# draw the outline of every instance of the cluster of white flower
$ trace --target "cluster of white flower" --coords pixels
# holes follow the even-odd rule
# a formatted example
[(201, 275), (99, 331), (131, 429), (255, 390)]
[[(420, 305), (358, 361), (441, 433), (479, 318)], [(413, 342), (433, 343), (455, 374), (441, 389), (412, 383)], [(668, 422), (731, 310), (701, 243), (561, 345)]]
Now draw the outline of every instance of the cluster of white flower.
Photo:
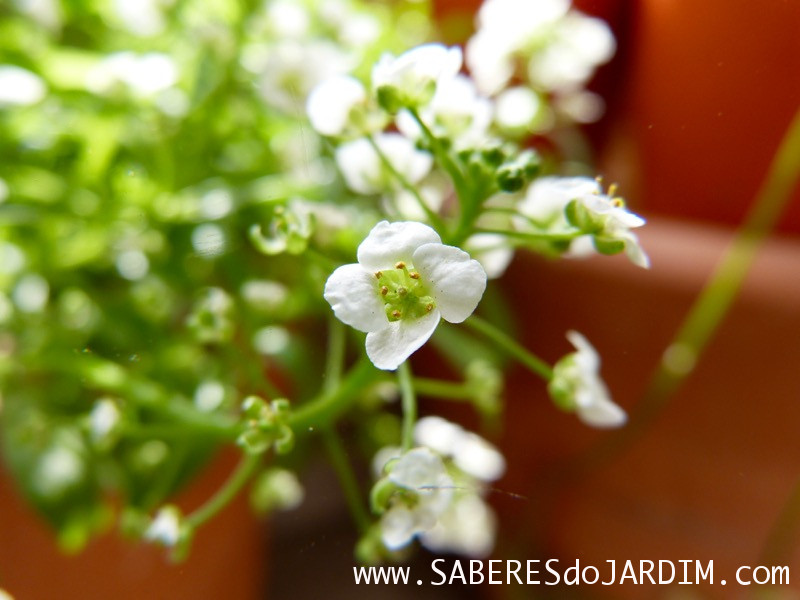
[[(561, 112), (579, 121), (592, 121), (601, 115), (602, 103), (599, 98), (583, 89), (597, 67), (611, 59), (615, 50), (613, 34), (604, 22), (571, 9), (570, 0), (486, 0), (479, 11), (476, 32), (467, 45), (467, 63), (479, 89), (490, 96), (498, 95), (498, 119), (502, 122), (515, 121), (513, 108), (523, 108), (522, 112), (533, 120), (548, 121), (542, 110), (550, 97)], [(515, 76), (528, 83), (528, 87), (505, 88)]]
[(430, 550), (438, 552), (453, 552), (474, 557), (485, 557), (493, 548), (496, 526), (496, 517), (483, 498), (488, 484), (500, 478), (505, 471), (505, 461), (497, 449), (482, 438), (442, 418), (433, 416), (420, 419), (415, 428), (415, 441), (419, 446), (403, 453), (398, 448), (385, 448), (375, 456), (376, 471), (385, 477), (376, 484), (376, 489), (388, 492), (380, 501), (385, 504), (380, 523), (381, 540), (388, 549), (397, 550), (406, 546), (416, 537)]

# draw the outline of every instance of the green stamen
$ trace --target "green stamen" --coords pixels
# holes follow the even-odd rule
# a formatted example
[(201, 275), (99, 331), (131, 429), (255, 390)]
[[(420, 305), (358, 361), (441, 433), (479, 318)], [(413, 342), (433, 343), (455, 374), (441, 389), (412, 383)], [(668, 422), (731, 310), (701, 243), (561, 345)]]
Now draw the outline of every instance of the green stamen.
[(397, 262), (394, 270), (380, 271), (376, 273), (376, 279), (380, 280), (377, 289), (383, 299), (387, 318), (392, 322), (406, 318), (420, 318), (435, 309), (435, 302), (421, 281), (419, 273), (410, 268), (404, 262)]

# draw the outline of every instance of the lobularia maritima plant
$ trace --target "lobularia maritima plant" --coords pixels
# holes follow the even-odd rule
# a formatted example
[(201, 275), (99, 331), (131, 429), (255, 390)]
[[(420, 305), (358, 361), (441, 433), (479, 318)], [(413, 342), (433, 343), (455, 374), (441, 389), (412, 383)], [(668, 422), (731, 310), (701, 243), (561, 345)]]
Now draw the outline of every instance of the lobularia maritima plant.
[[(330, 450), (340, 447), (336, 426), (347, 420), (373, 459), (375, 483), (362, 506), (347, 493), (359, 531), (358, 560), (377, 561), (399, 556), (416, 539), (432, 550), (481, 557), (492, 551), (496, 521), (483, 493), (504, 474), (505, 460), (491, 443), (437, 416), (417, 417), (417, 395), (469, 400), (483, 416), (495, 418), (502, 407), (502, 361), (510, 357), (543, 377), (556, 405), (595, 427), (616, 427), (626, 420), (598, 375), (599, 355), (579, 332), (567, 334), (576, 349), (550, 367), (488, 321), (474, 315), (491, 280), (502, 276), (517, 248), (552, 256), (625, 253), (636, 266), (649, 266), (633, 230), (645, 223), (593, 177), (565, 173), (569, 147), (552, 154), (542, 139), (600, 116), (602, 101), (583, 87), (598, 65), (610, 59), (615, 44), (606, 24), (572, 9), (567, 0), (485, 0), (465, 49), (427, 42), (435, 34), (424, 2), (367, 3), (354, 0), (249, 3), (128, 1), (87, 3), (63, 13), (56, 2), (16, 3), (0, 26), (0, 116), (0, 413), (4, 459), (26, 496), (56, 528), (62, 547), (74, 551), (115, 520), (127, 534), (171, 547), (177, 557), (187, 552), (193, 532), (248, 483), (256, 510), (290, 509), (302, 502), (296, 451), (322, 433)], [(221, 445), (237, 445), (243, 460), (222, 491), (194, 513), (182, 514), (168, 499)], [(430, 337), (464, 382), (415, 378), (408, 360)], [(346, 463), (336, 465), (344, 485), (354, 480)], [(118, 515), (109, 507), (111, 495), (123, 504)]]

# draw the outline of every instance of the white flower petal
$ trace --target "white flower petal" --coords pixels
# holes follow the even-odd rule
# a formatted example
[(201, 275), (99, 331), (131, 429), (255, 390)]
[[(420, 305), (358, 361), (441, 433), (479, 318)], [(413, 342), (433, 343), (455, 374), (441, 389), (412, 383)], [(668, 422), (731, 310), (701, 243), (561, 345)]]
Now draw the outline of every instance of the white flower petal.
[(422, 491), (442, 484), (443, 478), (447, 478), (446, 470), (440, 457), (433, 453), (430, 449), (423, 447), (416, 447), (402, 455), (389, 474), (388, 479), (399, 486), (416, 491)]
[(366, 90), (358, 80), (352, 77), (343, 75), (329, 79), (318, 85), (313, 89), (308, 98), (306, 107), (309, 118), (314, 129), (324, 135), (332, 136), (339, 135), (343, 132), (348, 124), (351, 110), (358, 104), (366, 100)]
[(343, 176), (348, 187), (355, 192), (363, 194), (373, 194), (381, 191), (381, 167), (380, 158), (367, 140), (360, 138), (338, 146), (335, 152), (335, 159), (338, 167)]
[(627, 420), (627, 416), (624, 410), (616, 404), (605, 395), (594, 393), (590, 401), (583, 403), (579, 394), (576, 411), (579, 418), (588, 425), (600, 428), (608, 428), (622, 426)]
[(404, 505), (397, 503), (384, 514), (381, 519), (381, 537), (384, 544), (389, 550), (397, 550), (407, 545), (418, 531), (414, 513)]
[(443, 455), (452, 455), (459, 439), (464, 435), (464, 430), (459, 426), (441, 417), (435, 416), (427, 416), (418, 420), (414, 428), (414, 439), (416, 443), (430, 448)]
[(505, 473), (505, 459), (495, 447), (478, 435), (465, 431), (453, 452), (453, 459), (456, 466), (466, 473), (476, 478), (486, 482), (498, 480)]
[(438, 324), (441, 314), (437, 309), (418, 319), (408, 319), (392, 322), (386, 327), (380, 330), (368, 333), (366, 340), (366, 351), (369, 358), (377, 368), (385, 370), (394, 370), (429, 339)]
[(582, 371), (595, 373), (599, 370), (600, 364), (600, 359), (599, 355), (591, 343), (581, 333), (571, 330), (566, 333), (567, 340), (577, 349), (578, 353), (576, 359)]
[(361, 331), (368, 332), (373, 332), (386, 328), (389, 323), (385, 313), (383, 304), (377, 291), (376, 280), (374, 274), (364, 270), (360, 265), (356, 263), (340, 266), (331, 274), (325, 285), (324, 296), (333, 309), (336, 316), (345, 323)]
[(420, 246), (413, 254), (412, 262), (421, 275), (423, 281), (436, 301), (437, 307), (445, 320), (454, 323), (461, 323), (473, 313), (485, 290), (487, 278), (484, 269), (478, 261), (471, 259), (467, 253), (456, 247), (432, 243)]
[(402, 261), (413, 264), (412, 258), (416, 249), (425, 244), (441, 244), (441, 237), (430, 227), (421, 223), (411, 221), (390, 223), (386, 221), (380, 221), (372, 230), (358, 248), (357, 255), (359, 263), (366, 269), (375, 270), (393, 268), (397, 261)]

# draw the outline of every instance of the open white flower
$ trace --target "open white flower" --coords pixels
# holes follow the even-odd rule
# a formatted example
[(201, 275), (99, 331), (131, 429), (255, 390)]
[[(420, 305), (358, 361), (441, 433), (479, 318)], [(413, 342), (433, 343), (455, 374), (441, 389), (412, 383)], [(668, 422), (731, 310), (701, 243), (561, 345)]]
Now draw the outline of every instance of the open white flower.
[[(593, 251), (588, 241), (591, 237), (594, 247), (611, 244), (620, 246), (609, 253), (624, 250), (633, 263), (644, 268), (650, 267), (649, 259), (640, 246), (637, 236), (630, 230), (646, 224), (644, 219), (626, 209), (622, 199), (614, 195), (614, 186), (605, 194), (598, 180), (587, 177), (566, 177), (551, 176), (538, 179), (529, 187), (526, 196), (518, 206), (519, 212), (545, 226), (557, 229), (573, 226), (579, 227), (589, 235), (576, 238), (569, 249), (572, 256), (583, 256)], [(572, 204), (573, 209), (571, 218), (567, 213)], [(525, 227), (521, 220), (517, 220), (518, 226)]]
[(505, 461), (502, 455), (494, 446), (479, 436), (462, 428), (461, 426), (437, 416), (428, 416), (419, 420), (415, 426), (414, 435), (415, 441), (434, 450), (444, 456), (452, 458), (454, 465), (468, 475), (484, 482), (491, 482), (501, 477), (505, 470)]
[(401, 456), (393, 466), (388, 478), (393, 484), (410, 492), (410, 494), (396, 494), (389, 509), (382, 516), (380, 525), (382, 541), (389, 549), (394, 550), (404, 547), (417, 535), (433, 528), (439, 518), (449, 507), (453, 493), (453, 481), (448, 475), (441, 458), (426, 448), (414, 448)]
[(442, 318), (453, 323), (460, 323), (473, 313), (486, 288), (486, 273), (480, 264), (459, 248), (444, 245), (439, 236), (432, 228), (417, 222), (382, 222), (375, 226), (358, 248), (358, 263), (341, 266), (332, 273), (325, 285), (324, 296), (342, 322), (367, 333), (366, 353), (377, 368), (388, 370), (395, 369), (428, 340)]
[[(410, 50), (397, 57), (385, 52), (373, 67), (371, 76), (373, 89), (379, 97), (384, 96), (383, 106), (391, 110), (406, 106), (416, 107), (427, 103), (434, 96), (438, 80), (454, 77), (461, 68), (463, 59), (461, 50), (457, 47), (448, 48), (440, 44), (425, 44)], [(390, 97), (389, 106), (386, 106), (386, 97)]]
[(422, 544), (431, 551), (441, 553), (455, 553), (475, 558), (483, 558), (489, 555), (494, 545), (497, 526), (497, 520), (493, 511), (480, 495), (468, 492), (455, 495), (447, 508), (439, 517), (433, 527), (421, 533), (419, 537)]
[(578, 351), (562, 358), (554, 368), (554, 375), (549, 387), (551, 394), (556, 402), (562, 407), (576, 412), (580, 420), (589, 425), (602, 428), (617, 427), (622, 425), (627, 421), (626, 412), (612, 401), (607, 387), (599, 376), (600, 359), (597, 352), (584, 336), (575, 331), (568, 331), (567, 338)]
[[(365, 194), (374, 194), (384, 192), (392, 188), (396, 183), (396, 178), (385, 165), (371, 143), (366, 138), (360, 138), (341, 145), (336, 150), (335, 156), (336, 162), (349, 188), (358, 193)], [(411, 140), (397, 133), (385, 133), (374, 137), (376, 144), (393, 169), (405, 178), (411, 184), (417, 183), (429, 173), (433, 164), (431, 155), (416, 148)]]

